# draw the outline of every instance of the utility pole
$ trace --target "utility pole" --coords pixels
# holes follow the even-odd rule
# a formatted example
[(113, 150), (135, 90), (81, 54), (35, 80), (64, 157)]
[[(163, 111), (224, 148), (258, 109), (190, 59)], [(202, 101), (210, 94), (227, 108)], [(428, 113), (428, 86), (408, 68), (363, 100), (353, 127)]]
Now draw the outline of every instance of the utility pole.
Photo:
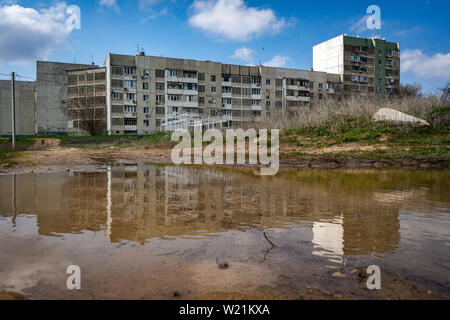
[(12, 108), (11, 112), (12, 112), (11, 116), (12, 120), (12, 132), (11, 130), (12, 138), (12, 148), (15, 149), (16, 142), (15, 131), (15, 74), (16, 73), (12, 72), (11, 82), (11, 86), (12, 92), (11, 91), (12, 99)]

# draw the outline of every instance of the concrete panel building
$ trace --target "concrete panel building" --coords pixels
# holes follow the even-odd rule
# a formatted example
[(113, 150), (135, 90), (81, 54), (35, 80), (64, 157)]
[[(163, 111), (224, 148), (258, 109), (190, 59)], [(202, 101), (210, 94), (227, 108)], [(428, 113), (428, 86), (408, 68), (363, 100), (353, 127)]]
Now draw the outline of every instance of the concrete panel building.
[(333, 95), (340, 85), (340, 76), (321, 72), (259, 66), (244, 66), (224, 64), (217, 62), (167, 58), (148, 56), (143, 53), (136, 56), (109, 54), (105, 64), (107, 76), (107, 129), (110, 134), (145, 134), (161, 130), (161, 126), (170, 119), (181, 114), (201, 115), (207, 119), (220, 117), (226, 126), (238, 126), (250, 121), (259, 121), (269, 118), (271, 111), (286, 108), (310, 108), (314, 102), (329, 94)]
[(315, 70), (342, 75), (340, 76), (344, 86), (344, 92), (352, 94), (375, 96), (388, 96), (398, 92), (400, 84), (400, 43), (387, 42), (385, 39), (366, 39), (355, 37), (350, 37), (345, 35), (341, 35), (337, 37), (319, 44), (313, 47), (313, 65)]
[(69, 122), (68, 113), (68, 71), (73, 70), (98, 68), (97, 66), (77, 64), (38, 61), (37, 61), (36, 84), (36, 121), (37, 127), (36, 134), (41, 135), (49, 135), (68, 134), (69, 130), (68, 126)]
[[(16, 81), (15, 86), (16, 92), (15, 96), (16, 100), (16, 123), (15, 127), (17, 135), (25, 136), (34, 135), (35, 133), (35, 115), (36, 111), (35, 96), (35, 82), (23, 81)], [(12, 122), (11, 118), (12, 112), (11, 104), (12, 98), (11, 81), (7, 80), (0, 80), (0, 135), (11, 135)]]

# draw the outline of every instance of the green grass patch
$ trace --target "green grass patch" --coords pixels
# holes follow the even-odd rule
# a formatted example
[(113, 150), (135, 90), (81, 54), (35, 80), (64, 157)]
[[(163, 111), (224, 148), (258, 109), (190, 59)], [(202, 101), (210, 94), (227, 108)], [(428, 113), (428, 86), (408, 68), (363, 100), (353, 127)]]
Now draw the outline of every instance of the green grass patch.
[(298, 146), (322, 148), (337, 145), (354, 142), (358, 143), (371, 144), (380, 143), (382, 137), (384, 142), (403, 145), (416, 144), (434, 145), (447, 144), (450, 140), (450, 131), (444, 128), (423, 127), (419, 127), (411, 125), (396, 125), (386, 122), (372, 122), (369, 118), (361, 117), (360, 118), (345, 116), (332, 119), (319, 126), (293, 129), (287, 130), (282, 133), (282, 137), (285, 142)]
[(155, 134), (138, 136), (139, 135), (119, 136), (75, 136), (57, 137), (60, 139), (62, 147), (87, 148), (88, 149), (98, 149), (114, 147), (122, 148), (140, 146), (146, 146), (150, 145), (157, 146), (161, 146), (172, 142), (170, 134), (160, 132)]

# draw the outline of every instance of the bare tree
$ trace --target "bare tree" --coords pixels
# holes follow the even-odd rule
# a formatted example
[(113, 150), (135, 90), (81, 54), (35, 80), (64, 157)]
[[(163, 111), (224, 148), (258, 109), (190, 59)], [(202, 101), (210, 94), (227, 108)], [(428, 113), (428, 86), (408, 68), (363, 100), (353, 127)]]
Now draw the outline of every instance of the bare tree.
[(398, 91), (397, 96), (400, 98), (408, 97), (409, 98), (420, 97), (423, 95), (421, 94), (422, 86), (419, 84), (401, 84)]

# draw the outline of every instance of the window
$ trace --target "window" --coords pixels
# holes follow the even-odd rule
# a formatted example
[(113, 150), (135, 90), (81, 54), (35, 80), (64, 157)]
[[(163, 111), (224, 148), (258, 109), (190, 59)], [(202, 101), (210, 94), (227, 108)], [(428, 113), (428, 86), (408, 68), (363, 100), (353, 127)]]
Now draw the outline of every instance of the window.
[(252, 91), (252, 95), (260, 95), (261, 93), (261, 89), (257, 89), (253, 88)]
[(323, 88), (323, 84), (321, 83), (319, 83), (319, 89), (322, 89)]
[(251, 83), (254, 84), (261, 84), (261, 78), (259, 77), (251, 77)]
[(145, 114), (149, 114), (150, 112), (149, 111), (149, 107), (144, 107), (143, 110), (144, 115)]
[(121, 99), (121, 94), (117, 92), (114, 92), (113, 94), (113, 98), (114, 100), (118, 100)]
[(126, 80), (124, 82), (124, 87), (127, 88), (135, 88), (137, 87), (137, 83), (136, 81)]
[(266, 85), (270, 85), (271, 84), (271, 80), (269, 79), (266, 80)]
[(380, 56), (381, 58), (382, 54), (382, 50), (379, 50), (378, 52), (378, 56)]
[(231, 76), (232, 75), (228, 75), (224, 74), (222, 76), (222, 81), (225, 82), (230, 82), (232, 81)]
[(178, 107), (172, 107), (172, 112), (174, 113), (178, 113)]
[(211, 82), (216, 82), (216, 76), (215, 75), (211, 75)]
[(215, 93), (216, 91), (216, 87), (214, 86), (211, 87), (211, 92)]
[(149, 95), (143, 95), (143, 101), (145, 102), (149, 102)]
[(136, 111), (136, 106), (126, 105), (124, 111), (125, 109), (125, 113), (135, 113)]
[(222, 104), (227, 105), (231, 105), (232, 103), (232, 99), (230, 98), (222, 98)]
[(266, 107), (270, 107), (271, 105), (271, 103), (268, 99), (266, 102)]
[(135, 100), (135, 93), (127, 93), (126, 95), (126, 99), (129, 100)]
[(180, 101), (180, 96), (174, 95), (168, 95), (168, 100), (171, 101)]
[(127, 126), (136, 126), (137, 124), (137, 119), (135, 118), (125, 118), (124, 120), (124, 124)]
[(144, 120), (143, 122), (144, 126), (148, 127), (149, 125), (149, 120)]
[(260, 106), (261, 102), (261, 100), (252, 100), (251, 102), (252, 106)]
[(186, 90), (196, 90), (198, 89), (197, 84), (189, 83), (184, 83), (183, 85), (183, 89)]
[(124, 70), (124, 74), (127, 75), (136, 75), (136, 68), (132, 67), (125, 67)]
[(156, 102), (160, 103), (164, 101), (164, 99), (163, 95), (156, 95), (156, 100), (155, 98)]
[(182, 90), (183, 88), (182, 84), (178, 83), (176, 83), (170, 82), (172, 83), (168, 83), (167, 86), (168, 89), (173, 89)]
[(222, 87), (222, 93), (231, 93), (232, 88), (230, 87)]
[(144, 82), (143, 85), (143, 90), (148, 90), (149, 88), (149, 83), (148, 82)]
[(143, 76), (147, 78), (150, 76), (150, 72), (148, 70), (144, 70), (143, 72)]
[(168, 76), (171, 77), (178, 77), (179, 73), (179, 71), (177, 70), (168, 70)]

